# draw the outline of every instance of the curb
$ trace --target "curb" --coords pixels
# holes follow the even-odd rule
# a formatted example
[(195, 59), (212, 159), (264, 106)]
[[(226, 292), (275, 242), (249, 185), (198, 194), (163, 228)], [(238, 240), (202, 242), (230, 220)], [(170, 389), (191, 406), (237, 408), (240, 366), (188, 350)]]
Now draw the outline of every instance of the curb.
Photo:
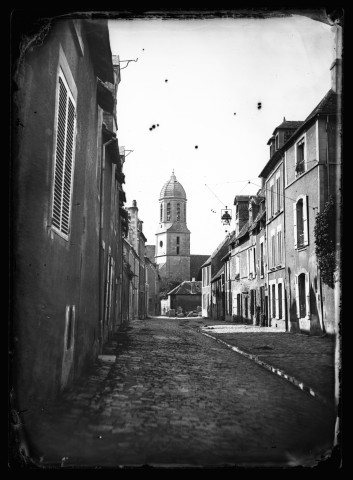
[(311, 387), (306, 385), (291, 375), (287, 374), (286, 372), (263, 361), (259, 359), (257, 355), (247, 353), (235, 346), (231, 345), (220, 339), (202, 331), (200, 328), (200, 333), (218, 342), (223, 344), (232, 350), (238, 353), (247, 358), (252, 360), (259, 365), (286, 380), (306, 393), (315, 398), (324, 405), (328, 407), (333, 407), (333, 403), (329, 402), (326, 398), (316, 393)]

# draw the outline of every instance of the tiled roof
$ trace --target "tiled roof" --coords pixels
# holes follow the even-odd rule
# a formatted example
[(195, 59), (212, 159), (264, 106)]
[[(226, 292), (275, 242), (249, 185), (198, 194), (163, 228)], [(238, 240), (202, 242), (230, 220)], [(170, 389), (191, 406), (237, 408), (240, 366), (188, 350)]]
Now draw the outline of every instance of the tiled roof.
[(167, 197), (175, 197), (179, 198), (186, 199), (186, 195), (185, 191), (183, 187), (177, 180), (175, 175), (174, 174), (174, 170), (170, 178), (164, 185), (161, 191), (160, 195), (160, 199)]
[(201, 294), (202, 290), (202, 282), (200, 281), (183, 281), (182, 283), (169, 292), (168, 291), (168, 295), (196, 295)]
[(322, 115), (331, 114), (337, 114), (337, 95), (331, 88), (319, 103), (307, 117), (300, 127), (295, 130), (292, 135), (283, 146), (281, 150), (283, 151), (291, 145), (291, 144), (297, 137), (308, 125), (316, 116), (322, 114)]
[(281, 124), (276, 127), (272, 135), (274, 135), (277, 130), (280, 129), (291, 129), (295, 130), (299, 127), (305, 122), (301, 121), (288, 121), (284, 120)]
[(259, 221), (266, 215), (266, 211), (264, 210), (261, 212), (259, 212), (251, 226), (249, 227), (249, 231), (253, 230), (256, 226)]
[(234, 200), (234, 204), (235, 206), (236, 202), (246, 201), (250, 201), (249, 200), (251, 196), (252, 195), (237, 195)]
[(221, 276), (221, 275), (224, 271), (224, 264), (215, 275), (211, 278), (211, 282), (217, 279), (217, 278)]
[(190, 279), (195, 278), (195, 280), (201, 280), (202, 276), (202, 273), (201, 268), (205, 261), (209, 259), (209, 255), (190, 255)]
[(201, 267), (203, 267), (209, 264), (212, 260), (222, 248), (225, 244), (228, 244), (228, 240), (229, 236), (227, 235), (224, 240), (220, 243), (216, 249), (208, 259), (203, 263)]
[(249, 230), (249, 221), (247, 221), (243, 226), (238, 235), (234, 234), (233, 237), (232, 235), (228, 243), (229, 245), (233, 243), (236, 239), (239, 239), (243, 237)]

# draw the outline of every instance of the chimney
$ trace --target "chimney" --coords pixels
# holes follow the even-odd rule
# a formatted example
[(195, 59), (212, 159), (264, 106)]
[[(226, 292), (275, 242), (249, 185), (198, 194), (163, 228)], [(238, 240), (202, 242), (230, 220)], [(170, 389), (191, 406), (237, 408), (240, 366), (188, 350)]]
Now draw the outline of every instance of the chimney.
[(195, 282), (195, 277), (192, 277), (192, 282)]
[(336, 58), (330, 68), (331, 72), (331, 88), (335, 93), (340, 94), (341, 92), (341, 88), (342, 68), (342, 60), (338, 58)]
[(137, 207), (137, 203), (136, 200), (133, 200), (132, 205), (133, 207)]

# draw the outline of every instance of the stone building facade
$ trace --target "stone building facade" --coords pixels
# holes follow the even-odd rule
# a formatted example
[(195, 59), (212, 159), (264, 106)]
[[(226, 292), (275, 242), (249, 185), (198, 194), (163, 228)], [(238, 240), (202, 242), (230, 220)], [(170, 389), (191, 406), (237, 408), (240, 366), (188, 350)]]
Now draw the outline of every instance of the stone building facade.
[(13, 79), (17, 87), (13, 97), (13, 131), (14, 139), (12, 180), (13, 230), (13, 303), (12, 307), (14, 347), (13, 376), (18, 411), (53, 397), (76, 379), (101, 351), (105, 341), (120, 321), (120, 279), (122, 264), (122, 227), (121, 206), (124, 202), (122, 183), (122, 168), (115, 123), (117, 86), (120, 80), (119, 58), (112, 59), (107, 20), (67, 19), (52, 23), (41, 43), (33, 44), (30, 50), (23, 49)]

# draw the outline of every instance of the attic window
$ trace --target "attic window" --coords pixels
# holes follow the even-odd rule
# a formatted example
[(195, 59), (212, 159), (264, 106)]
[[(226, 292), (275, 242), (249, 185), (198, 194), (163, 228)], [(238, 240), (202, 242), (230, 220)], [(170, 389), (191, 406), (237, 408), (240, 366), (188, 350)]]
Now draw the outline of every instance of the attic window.
[(295, 170), (297, 176), (301, 174), (305, 171), (305, 142), (303, 137), (296, 145), (296, 166)]

